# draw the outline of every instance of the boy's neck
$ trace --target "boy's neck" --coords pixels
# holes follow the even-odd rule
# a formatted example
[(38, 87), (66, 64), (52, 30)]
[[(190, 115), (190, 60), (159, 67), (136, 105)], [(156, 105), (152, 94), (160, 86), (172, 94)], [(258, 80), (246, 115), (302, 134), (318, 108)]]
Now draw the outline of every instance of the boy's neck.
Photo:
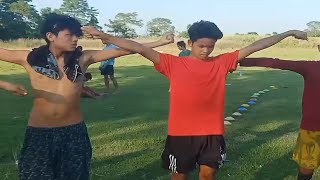
[(192, 53), (192, 50), (190, 56), (196, 59), (204, 61), (208, 61), (212, 59), (209, 57), (205, 58), (207, 59), (202, 59), (196, 56)]
[(51, 53), (55, 56), (57, 60), (61, 58), (62, 56), (63, 58), (66, 52), (64, 51), (58, 50), (60, 49), (55, 48), (51, 45), (49, 45), (49, 49)]

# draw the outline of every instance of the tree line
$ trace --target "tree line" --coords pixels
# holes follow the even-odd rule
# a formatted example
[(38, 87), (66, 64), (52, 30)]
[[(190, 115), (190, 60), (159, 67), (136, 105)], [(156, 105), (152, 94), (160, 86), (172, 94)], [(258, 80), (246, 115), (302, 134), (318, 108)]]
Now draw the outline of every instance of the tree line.
[[(99, 13), (95, 8), (90, 6), (86, 0), (63, 0), (62, 4), (59, 8), (55, 9), (48, 7), (42, 9), (38, 11), (32, 4), (32, 0), (0, 0), (0, 40), (6, 40), (22, 38), (40, 38), (39, 30), (42, 23), (46, 16), (51, 13), (66, 14), (79, 20), (82, 25), (91, 25), (101, 29), (97, 16)], [(120, 12), (113, 18), (104, 23), (104, 25), (108, 32), (121, 37), (130, 38), (134, 38), (138, 36), (136, 29), (146, 26), (148, 36), (159, 36), (166, 32), (174, 32), (181, 37), (188, 38), (187, 30), (191, 25), (187, 26), (185, 31), (177, 32), (174, 25), (170, 19), (160, 17), (152, 19), (148, 22), (144, 23), (143, 20), (139, 19), (137, 12), (130, 12), (126, 13)], [(305, 31), (308, 32), (309, 36), (320, 37), (320, 21), (312, 21), (306, 24), (307, 28)], [(250, 32), (247, 34), (258, 34), (254, 32)]]

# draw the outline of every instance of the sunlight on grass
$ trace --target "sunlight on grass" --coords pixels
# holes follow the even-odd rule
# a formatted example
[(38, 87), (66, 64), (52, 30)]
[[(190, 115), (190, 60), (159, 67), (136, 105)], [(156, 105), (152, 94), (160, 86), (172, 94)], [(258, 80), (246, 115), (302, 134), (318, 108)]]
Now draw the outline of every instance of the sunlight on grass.
[(273, 121), (265, 124), (258, 125), (252, 128), (251, 130), (257, 132), (266, 132), (275, 130), (280, 128), (285, 125), (289, 124), (289, 121), (282, 120), (276, 121), (275, 122), (273, 118)]

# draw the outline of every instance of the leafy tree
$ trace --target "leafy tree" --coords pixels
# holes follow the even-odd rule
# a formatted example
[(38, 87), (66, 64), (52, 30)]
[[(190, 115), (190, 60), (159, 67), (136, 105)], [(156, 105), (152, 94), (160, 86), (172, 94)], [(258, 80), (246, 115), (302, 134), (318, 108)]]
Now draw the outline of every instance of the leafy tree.
[(138, 14), (135, 12), (131, 12), (133, 13), (119, 13), (115, 16), (114, 20), (109, 19), (109, 23), (104, 25), (110, 30), (107, 31), (114, 33), (114, 35), (123, 37), (128, 38), (132, 38), (137, 37), (137, 34), (135, 30), (132, 26), (141, 27), (143, 26), (143, 24), (142, 20), (138, 19)]
[(98, 21), (96, 17), (98, 14), (97, 10), (92, 7), (89, 7), (87, 0), (63, 0), (63, 3), (59, 9), (61, 13), (68, 15), (75, 18), (79, 20), (81, 24), (85, 25), (89, 23), (95, 23), (92, 25), (98, 25)]
[(34, 37), (37, 35), (38, 24), (37, 23), (39, 16), (37, 12), (34, 7), (30, 4), (31, 0), (0, 0), (0, 39), (5, 40), (21, 38)]
[(306, 32), (307, 32), (309, 36), (314, 37), (320, 37), (320, 22), (318, 21), (312, 21), (306, 24), (307, 26)]
[(175, 28), (172, 24), (171, 20), (166, 18), (155, 18), (153, 19), (147, 23), (147, 30), (151, 36), (160, 36), (165, 33), (168, 32), (174, 32)]

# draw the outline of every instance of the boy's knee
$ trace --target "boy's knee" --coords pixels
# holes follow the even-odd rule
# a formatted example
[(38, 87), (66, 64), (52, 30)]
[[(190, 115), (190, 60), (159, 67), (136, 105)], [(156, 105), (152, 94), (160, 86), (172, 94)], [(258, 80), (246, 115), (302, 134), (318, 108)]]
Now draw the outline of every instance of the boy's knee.
[(207, 180), (211, 179), (210, 180), (214, 179), (214, 178), (216, 171), (215, 169), (207, 166), (202, 166), (200, 167), (199, 178), (201, 180), (205, 180), (209, 179)]
[(314, 170), (313, 169), (309, 169), (303, 168), (300, 167), (299, 172), (297, 179), (298, 180), (311, 180), (313, 175)]
[(312, 169), (308, 169), (300, 167), (299, 172), (305, 174), (313, 174), (314, 170)]
[(171, 179), (172, 180), (187, 180), (188, 179), (188, 175), (187, 174), (173, 173), (172, 172)]

